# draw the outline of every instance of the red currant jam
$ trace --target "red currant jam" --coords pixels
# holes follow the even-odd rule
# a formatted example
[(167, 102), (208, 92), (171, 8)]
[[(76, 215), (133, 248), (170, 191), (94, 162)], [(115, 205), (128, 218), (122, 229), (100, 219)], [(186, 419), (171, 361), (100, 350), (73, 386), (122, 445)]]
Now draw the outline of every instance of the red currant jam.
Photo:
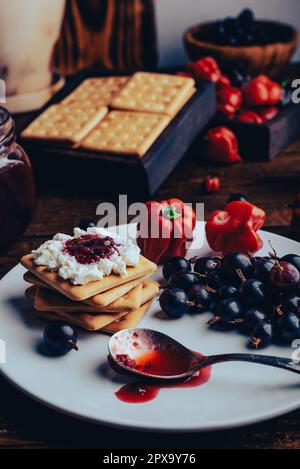
[(185, 372), (189, 368), (190, 364), (190, 360), (187, 356), (183, 356), (182, 354), (178, 353), (178, 350), (171, 347), (162, 350), (157, 348), (152, 350), (148, 351), (134, 360), (134, 366), (130, 366), (147, 374), (161, 375), (162, 376), (180, 374)]
[[(162, 388), (181, 388), (196, 387), (205, 384), (210, 379), (211, 371), (211, 367), (207, 367), (197, 372), (193, 377), (189, 378), (185, 381), (167, 384), (160, 382), (136, 382), (124, 385), (121, 389), (116, 392), (116, 397), (123, 402), (132, 403), (144, 403), (155, 399)], [(185, 370), (187, 363), (185, 358), (178, 354), (176, 356), (157, 350), (150, 356), (148, 352), (143, 359), (134, 364), (133, 368), (143, 369), (144, 373), (163, 375), (175, 373), (179, 374)], [(116, 370), (116, 366), (112, 368)], [(200, 356), (202, 354), (196, 353)]]
[(77, 262), (81, 264), (90, 264), (98, 262), (101, 259), (106, 259), (110, 257), (116, 250), (117, 245), (114, 240), (110, 237), (101, 237), (95, 234), (87, 234), (77, 238), (73, 238), (65, 242), (64, 251), (70, 255), (70, 256), (74, 256)]

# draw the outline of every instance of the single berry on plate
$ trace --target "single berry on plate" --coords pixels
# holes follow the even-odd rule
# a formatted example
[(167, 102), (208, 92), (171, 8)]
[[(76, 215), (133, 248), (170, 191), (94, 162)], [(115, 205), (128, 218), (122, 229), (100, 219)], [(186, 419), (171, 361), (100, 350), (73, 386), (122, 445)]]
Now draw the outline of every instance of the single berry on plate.
[(266, 305), (268, 297), (267, 296), (267, 291), (266, 287), (264, 283), (257, 279), (247, 279), (241, 284), (240, 293), (243, 304), (249, 307), (261, 307)]
[(294, 294), (290, 296), (285, 297), (283, 301), (283, 308), (285, 312), (292, 312), (298, 314), (300, 314), (300, 297), (298, 294)]
[(200, 274), (206, 275), (209, 272), (214, 271), (218, 271), (220, 267), (221, 263), (221, 259), (217, 257), (201, 257), (196, 260), (194, 266), (194, 271)]
[(177, 256), (169, 259), (164, 263), (162, 273), (163, 273), (163, 277), (168, 281), (171, 276), (175, 273), (181, 271), (191, 271), (191, 265), (189, 261), (185, 258), (183, 257)]
[(183, 290), (178, 288), (170, 288), (164, 290), (161, 295), (159, 299), (160, 306), (163, 312), (164, 312), (170, 317), (176, 319), (181, 317), (188, 311), (189, 305), (188, 297), (187, 293)]
[(276, 262), (272, 269), (270, 273), (270, 279), (273, 286), (283, 291), (295, 289), (299, 285), (300, 279), (300, 274), (296, 267), (292, 264), (288, 262), (280, 260)]
[(284, 315), (280, 323), (280, 327), (278, 335), (279, 335), (279, 339), (285, 342), (290, 342), (296, 339), (300, 339), (300, 317), (294, 313), (292, 312), (291, 312)]
[(222, 285), (218, 290), (218, 296), (220, 299), (224, 299), (229, 298), (238, 299), (239, 297), (239, 292), (237, 288), (235, 286), (231, 285)]
[(255, 277), (259, 279), (261, 281), (266, 283), (270, 281), (270, 273), (272, 269), (276, 262), (276, 260), (270, 257), (255, 257), (254, 260), (254, 265)]
[(253, 265), (252, 261), (248, 255), (241, 253), (231, 253), (225, 255), (222, 261), (222, 269), (226, 277), (230, 279), (234, 280), (238, 282), (241, 281), (241, 274), (246, 278), (252, 277), (253, 271)]
[(207, 311), (210, 309), (212, 302), (212, 295), (205, 285), (196, 284), (190, 289), (189, 294), (189, 299), (193, 304), (193, 306), (191, 306), (191, 312), (198, 313), (202, 312)]
[(295, 254), (289, 254), (282, 257), (281, 260), (288, 262), (296, 267), (299, 272), (300, 272), (300, 256)]
[(256, 326), (258, 322), (267, 320), (267, 316), (264, 311), (264, 310), (257, 308), (252, 308), (245, 312), (245, 319), (243, 325), (243, 329), (247, 331), (252, 332)]
[(219, 270), (213, 270), (215, 271), (211, 271), (206, 274), (206, 279), (208, 286), (214, 289), (218, 289), (224, 284), (224, 280), (222, 274)]
[(64, 355), (73, 350), (78, 350), (77, 343), (78, 338), (77, 329), (70, 324), (64, 321), (56, 321), (49, 324), (45, 327), (43, 336), (45, 345), (47, 349), (51, 352), (57, 355)]
[(252, 335), (250, 344), (255, 348), (259, 348), (266, 347), (270, 345), (273, 339), (273, 328), (271, 322), (265, 321), (259, 321), (256, 325), (255, 327)]
[(201, 275), (193, 272), (183, 272), (179, 271), (172, 275), (169, 280), (169, 284), (171, 288), (179, 288), (187, 292), (190, 290), (193, 285), (205, 282), (205, 278), (200, 276)]
[(228, 299), (221, 300), (218, 304), (216, 310), (216, 316), (220, 318), (222, 322), (227, 323), (231, 323), (233, 324), (241, 319), (242, 319), (243, 314), (243, 310), (241, 305), (239, 302), (232, 298), (226, 298)]

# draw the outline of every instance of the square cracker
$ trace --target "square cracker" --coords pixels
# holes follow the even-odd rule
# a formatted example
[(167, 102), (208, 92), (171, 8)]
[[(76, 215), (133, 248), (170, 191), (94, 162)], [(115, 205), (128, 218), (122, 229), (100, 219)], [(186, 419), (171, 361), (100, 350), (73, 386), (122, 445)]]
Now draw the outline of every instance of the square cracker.
[(144, 316), (152, 303), (153, 298), (158, 294), (159, 290), (159, 283), (149, 280), (143, 283), (142, 296), (141, 304), (140, 308), (128, 314), (123, 316), (115, 321), (104, 327), (100, 332), (104, 332), (112, 334), (120, 330), (128, 328), (133, 328), (137, 326)]
[(108, 112), (108, 108), (104, 106), (88, 107), (81, 107), (77, 105), (65, 105), (57, 104), (51, 106), (40, 115), (22, 132), (21, 137), (26, 139), (54, 141), (64, 144), (76, 144), (82, 140), (105, 116)]
[(89, 107), (102, 106), (109, 106), (112, 100), (121, 90), (128, 80), (128, 77), (95, 77), (86, 79), (72, 92), (60, 103), (65, 105), (76, 104), (82, 107), (91, 106)]
[(188, 94), (195, 85), (195, 81), (191, 78), (172, 75), (144, 72), (136, 72), (116, 97), (111, 101), (111, 107), (114, 109), (164, 114), (173, 117), (182, 106)]
[(109, 324), (103, 327), (99, 332), (104, 332), (112, 335), (117, 332), (123, 329), (127, 329), (135, 328), (141, 321), (145, 315), (151, 305), (153, 300), (150, 300), (144, 304), (140, 306), (139, 310), (137, 310), (124, 316)]
[[(148, 276), (143, 276), (131, 281), (130, 281), (99, 294), (85, 300), (84, 302), (95, 310), (97, 308), (103, 308), (109, 305), (125, 295), (131, 290), (144, 280)], [(40, 287), (44, 290), (46, 289), (51, 291), (55, 291), (53, 287), (48, 284), (44, 282), (30, 272), (28, 270), (23, 276), (23, 278), (26, 282), (38, 287)]]
[(77, 301), (82, 301), (130, 281), (145, 276), (150, 276), (156, 271), (157, 266), (141, 255), (137, 266), (127, 267), (127, 274), (125, 277), (118, 274), (113, 274), (104, 277), (100, 280), (91, 282), (85, 285), (73, 285), (69, 280), (65, 280), (58, 275), (57, 272), (50, 271), (44, 266), (39, 266), (33, 263), (33, 254), (28, 254), (21, 259), (21, 264), (27, 269), (44, 282), (48, 284), (58, 291), (72, 300)]
[(80, 144), (82, 148), (104, 152), (135, 155), (140, 157), (143, 156), (150, 147), (163, 131), (170, 122), (170, 118), (166, 115), (137, 112), (110, 111), (102, 122), (100, 122)]
[(96, 331), (104, 327), (114, 321), (121, 318), (122, 316), (126, 314), (126, 311), (121, 313), (116, 313), (96, 315), (85, 313), (79, 313), (75, 314), (66, 312), (48, 312), (44, 311), (42, 312), (36, 310), (35, 312), (37, 316), (41, 319), (51, 321), (55, 321), (60, 320), (69, 322), (89, 331)]
[(35, 287), (42, 287), (40, 288), (48, 289), (52, 291), (53, 289), (51, 286), (41, 280), (29, 271), (26, 271), (23, 276), (23, 280), (28, 283), (34, 286)]
[(126, 294), (107, 306), (102, 308), (90, 306), (84, 302), (75, 302), (56, 292), (37, 287), (34, 302), (34, 308), (39, 311), (50, 311), (76, 313), (80, 312), (82, 313), (86, 312), (94, 314), (101, 313), (113, 313), (126, 311), (129, 312), (136, 310), (141, 303), (141, 295), (142, 283), (132, 289)]
[(36, 286), (32, 286), (28, 288), (25, 291), (25, 296), (29, 299), (33, 301), (35, 300), (36, 290), (37, 292), (37, 288)]
[[(65, 312), (44, 312), (36, 311), (37, 316), (42, 319), (53, 321), (58, 320), (64, 320), (77, 325), (85, 329), (92, 331), (97, 331), (103, 328), (109, 324), (118, 320), (127, 314), (127, 312), (106, 314), (104, 313), (100, 315), (98, 314), (94, 315), (85, 313), (81, 313), (73, 314)], [(141, 302), (143, 303), (145, 300), (149, 299), (149, 295), (152, 294), (152, 298), (156, 293), (154, 292), (158, 291), (158, 285), (154, 282), (148, 281), (148, 283), (142, 290)], [(129, 314), (132, 322), (133, 318), (137, 321), (141, 319), (145, 313), (145, 308), (141, 307)]]

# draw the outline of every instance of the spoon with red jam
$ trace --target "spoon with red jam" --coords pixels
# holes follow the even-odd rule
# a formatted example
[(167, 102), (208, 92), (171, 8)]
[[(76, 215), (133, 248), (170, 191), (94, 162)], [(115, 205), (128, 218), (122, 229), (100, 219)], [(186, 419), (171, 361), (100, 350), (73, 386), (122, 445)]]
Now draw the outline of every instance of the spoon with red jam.
[(184, 380), (190, 378), (198, 371), (203, 368), (219, 363), (233, 361), (242, 361), (266, 365), (284, 369), (300, 374), (300, 363), (288, 358), (241, 353), (234, 353), (205, 356), (193, 352), (172, 338), (160, 332), (148, 329), (136, 328), (138, 329), (125, 329), (114, 334), (109, 341), (109, 360), (121, 371), (125, 371), (149, 379), (154, 379), (167, 381)]

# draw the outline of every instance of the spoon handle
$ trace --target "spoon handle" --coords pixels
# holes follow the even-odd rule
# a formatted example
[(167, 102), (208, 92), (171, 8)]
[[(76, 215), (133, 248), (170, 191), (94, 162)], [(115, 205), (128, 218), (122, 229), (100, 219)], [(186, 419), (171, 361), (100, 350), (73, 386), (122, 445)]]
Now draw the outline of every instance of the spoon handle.
[(246, 354), (232, 353), (230, 354), (224, 354), (208, 356), (202, 361), (202, 365), (199, 367), (201, 368), (215, 364), (224, 362), (235, 361), (242, 361), (260, 364), (271, 366), (284, 369), (300, 374), (300, 363), (293, 360), (289, 358), (285, 358), (272, 356), (267, 356), (255, 354)]

